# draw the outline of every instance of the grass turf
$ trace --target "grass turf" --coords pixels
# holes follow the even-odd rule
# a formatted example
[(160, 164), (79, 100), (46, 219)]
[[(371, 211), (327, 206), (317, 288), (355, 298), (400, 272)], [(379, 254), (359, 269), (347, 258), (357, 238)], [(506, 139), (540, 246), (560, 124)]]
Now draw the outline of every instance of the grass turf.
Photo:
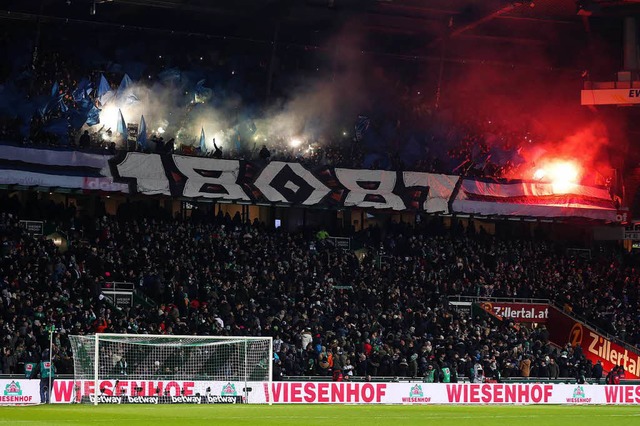
[(82, 405), (41, 405), (43, 406), (0, 407), (0, 425), (98, 425), (121, 426), (152, 425), (216, 425), (221, 424), (234, 426), (268, 424), (305, 426), (312, 425), (351, 426), (364, 424), (368, 426), (396, 424), (403, 426), (429, 424), (464, 426), (501, 425), (541, 425), (618, 426), (640, 424), (640, 407), (636, 406), (423, 406), (374, 405), (362, 406), (332, 405), (119, 405), (102, 405), (97, 407)]
[(352, 426), (364, 424), (368, 426), (396, 424), (403, 426), (433, 423), (440, 425), (474, 426), (504, 424), (531, 425), (577, 425), (581, 426), (614, 424), (618, 426), (640, 424), (640, 406), (448, 406), (440, 405), (424, 406), (376, 405), (360, 406), (338, 405), (122, 405), (102, 405), (97, 407), (82, 405), (42, 405), (27, 407), (0, 407), (0, 425), (106, 425), (113, 426), (146, 425), (175, 425), (179, 426), (209, 424), (250, 425), (329, 425), (333, 426), (346, 425)]

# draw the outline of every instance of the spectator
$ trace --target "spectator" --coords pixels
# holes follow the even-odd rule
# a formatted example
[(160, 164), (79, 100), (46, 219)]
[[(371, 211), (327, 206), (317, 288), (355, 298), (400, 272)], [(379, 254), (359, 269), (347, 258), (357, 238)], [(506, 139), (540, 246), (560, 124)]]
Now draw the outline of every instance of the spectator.
[(559, 368), (557, 364), (553, 358), (550, 358), (549, 363), (549, 379), (553, 380), (557, 380), (559, 375)]
[(88, 130), (85, 130), (81, 136), (79, 140), (79, 147), (82, 149), (87, 149), (90, 147), (91, 141), (90, 135)]
[(596, 365), (593, 366), (593, 369), (592, 376), (596, 384), (600, 384), (600, 381), (602, 377), (603, 371), (602, 365), (600, 361), (601, 360), (597, 360)]
[[(532, 297), (571, 294), (575, 311), (591, 312), (591, 318), (600, 319), (600, 309), (612, 310), (610, 302), (597, 293), (598, 301), (587, 304), (584, 288), (597, 289), (619, 273), (634, 274), (620, 261), (619, 268), (610, 268), (610, 261), (585, 261), (562, 255), (549, 243), (516, 241), (453, 231), (447, 234), (435, 221), (418, 230), (399, 224), (388, 227), (383, 238), (379, 230), (369, 229), (353, 237), (372, 252), (382, 246), (390, 263), (378, 265), (372, 255), (359, 260), (354, 253), (316, 242), (313, 233), (289, 233), (225, 216), (209, 217), (194, 209), (189, 220), (173, 219), (159, 211), (123, 204), (117, 217), (88, 217), (71, 222), (77, 211), (40, 202), (25, 207), (8, 198), (1, 198), (0, 211), (27, 212), (48, 217), (78, 241), (63, 254), (48, 240), (26, 234), (12, 214), (0, 213), (0, 298), (4, 323), (0, 330), (3, 346), (23, 365), (40, 352), (47, 339), (43, 324), (55, 324), (61, 335), (55, 366), (65, 373), (72, 372), (68, 334), (86, 334), (98, 331), (111, 332), (222, 335), (274, 335), (274, 348), (283, 375), (330, 375), (332, 370), (355, 370), (356, 375), (429, 377), (432, 371), (435, 379), (448, 368), (452, 382), (458, 374), (482, 381), (486, 370), (488, 378), (521, 376), (523, 359), (529, 360), (529, 377), (560, 377), (554, 358), (565, 359), (566, 377), (577, 377), (582, 370), (587, 377), (592, 371), (580, 348), (568, 346), (558, 353), (549, 343), (547, 329), (514, 328), (513, 324), (475, 317), (450, 309), (446, 294), (477, 294), (515, 297), (529, 291)], [(151, 311), (138, 306), (121, 311), (99, 295), (108, 271), (111, 279), (134, 282), (159, 304)], [(637, 336), (632, 316), (615, 320), (624, 326), (628, 336)], [(352, 284), (349, 290), (333, 288), (337, 280)], [(634, 299), (636, 290), (628, 286), (626, 296)], [(584, 283), (569, 287), (565, 280)], [(3, 356), (3, 369), (9, 364)]]
[(548, 357), (545, 358), (540, 361), (540, 366), (538, 370), (538, 375), (537, 373), (536, 377), (545, 378), (549, 378), (550, 376), (550, 371), (548, 362)]
[(267, 162), (270, 158), (271, 154), (269, 150), (267, 148), (264, 144), (259, 153), (260, 160), (261, 159)]
[(51, 354), (48, 349), (42, 354), (42, 359), (38, 365), (38, 371), (35, 373), (40, 376), (40, 391), (41, 403), (46, 404), (50, 403), (50, 397), (51, 391), (55, 377), (56, 370), (55, 365), (52, 361)]
[(213, 139), (214, 149), (213, 158), (217, 159), (221, 159), (222, 157), (222, 152), (221, 148), (216, 145), (216, 141), (215, 138)]
[(521, 376), (528, 379), (530, 377), (531, 363), (529, 356), (525, 355), (523, 359), (520, 362), (519, 369), (520, 367)]

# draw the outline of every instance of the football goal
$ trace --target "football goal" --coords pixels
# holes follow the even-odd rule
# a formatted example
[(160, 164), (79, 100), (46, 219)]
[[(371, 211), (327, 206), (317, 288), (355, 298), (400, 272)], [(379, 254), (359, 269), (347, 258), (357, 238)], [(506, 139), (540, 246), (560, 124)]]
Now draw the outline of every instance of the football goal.
[(267, 385), (265, 389), (271, 389), (273, 350), (272, 337), (192, 336), (118, 334), (95, 334), (83, 336), (70, 336), (74, 359), (74, 374), (77, 402), (97, 404), (102, 403), (116, 404), (129, 403), (239, 403), (248, 402), (253, 387)]

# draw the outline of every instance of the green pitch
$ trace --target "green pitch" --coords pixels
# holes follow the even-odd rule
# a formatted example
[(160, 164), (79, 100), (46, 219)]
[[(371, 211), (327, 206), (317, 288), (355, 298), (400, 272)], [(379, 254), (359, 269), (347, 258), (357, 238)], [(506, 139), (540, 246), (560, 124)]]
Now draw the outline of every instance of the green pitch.
[(186, 426), (195, 425), (295, 425), (356, 426), (391, 425), (402, 426), (430, 424), (459, 426), (506, 425), (559, 426), (576, 425), (580, 426), (597, 425), (619, 426), (640, 424), (640, 406), (608, 406), (395, 406), (297, 405), (123, 405), (119, 406), (49, 405), (48, 406), (0, 407), (0, 425), (95, 425), (115, 426), (166, 425)]

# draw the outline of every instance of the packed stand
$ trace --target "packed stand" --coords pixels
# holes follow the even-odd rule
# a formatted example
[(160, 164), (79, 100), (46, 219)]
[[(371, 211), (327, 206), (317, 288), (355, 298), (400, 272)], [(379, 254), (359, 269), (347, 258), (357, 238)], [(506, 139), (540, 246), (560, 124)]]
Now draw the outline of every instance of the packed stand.
[[(72, 244), (67, 252), (60, 254), (51, 241), (27, 235), (15, 220), (24, 208), (8, 198), (2, 203), (2, 258), (0, 266), (0, 333), (4, 348), (2, 372), (21, 373), (21, 364), (38, 358), (48, 342), (44, 325), (55, 323), (54, 353), (61, 373), (72, 373), (71, 353), (66, 335), (98, 332), (221, 335), (273, 335), (277, 374), (330, 376), (334, 370), (346, 376), (397, 376), (439, 378), (449, 368), (452, 381), (459, 377), (589, 377), (599, 375), (578, 347), (553, 348), (544, 327), (532, 330), (452, 311), (447, 305), (447, 294), (516, 297), (546, 297), (566, 304), (626, 340), (638, 344), (637, 289), (629, 285), (640, 278), (634, 270), (625, 267), (620, 260), (588, 261), (567, 257), (549, 243), (500, 240), (486, 235), (470, 235), (455, 227), (451, 232), (434, 223), (420, 230), (399, 225), (383, 237), (379, 229), (370, 229), (356, 236), (370, 247), (370, 253), (384, 252), (385, 263), (373, 256), (358, 257), (352, 252), (337, 250), (325, 241), (303, 234), (292, 234), (220, 215), (208, 221), (196, 214), (186, 222), (160, 215), (135, 218), (141, 210), (124, 204), (118, 217), (76, 218), (75, 211), (51, 204), (29, 208), (49, 216), (69, 234)], [(150, 312), (139, 306), (121, 310), (108, 305), (100, 293), (104, 281), (130, 281), (159, 304)]]

